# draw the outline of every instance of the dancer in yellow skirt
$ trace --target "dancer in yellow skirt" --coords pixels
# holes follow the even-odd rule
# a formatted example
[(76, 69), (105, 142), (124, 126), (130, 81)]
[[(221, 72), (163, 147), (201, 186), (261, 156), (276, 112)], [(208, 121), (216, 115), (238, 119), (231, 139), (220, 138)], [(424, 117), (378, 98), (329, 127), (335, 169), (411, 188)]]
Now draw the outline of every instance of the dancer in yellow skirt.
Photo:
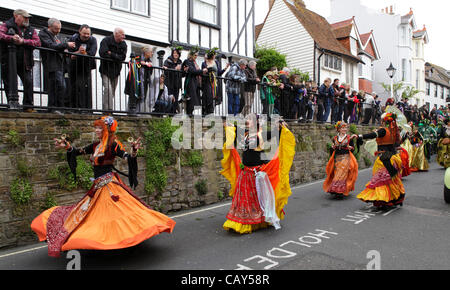
[(372, 203), (376, 207), (384, 209), (398, 205), (402, 206), (405, 196), (405, 191), (401, 180), (402, 160), (397, 148), (401, 141), (398, 127), (396, 121), (396, 115), (391, 113), (387, 113), (382, 116), (382, 127), (373, 133), (358, 136), (360, 140), (376, 139), (378, 147), (376, 154), (378, 157), (375, 162), (373, 170), (373, 176), (370, 182), (366, 185), (366, 189), (356, 197), (366, 203)]
[[(222, 227), (226, 230), (232, 230), (241, 234), (248, 234), (258, 229), (273, 225), (276, 229), (280, 228), (279, 221), (284, 219), (285, 214), (283, 210), (291, 193), (289, 181), (289, 174), (295, 154), (295, 138), (284, 122), (280, 123), (281, 129), (279, 144), (275, 157), (270, 162), (265, 162), (261, 157), (263, 145), (262, 128), (256, 120), (249, 120), (247, 124), (247, 128), (243, 142), (243, 162), (235, 146), (236, 128), (230, 124), (225, 124), (226, 142), (223, 148), (224, 157), (222, 161), (223, 169), (220, 173), (227, 178), (231, 185), (230, 195), (233, 199), (231, 207), (227, 215), (227, 220)], [(253, 126), (258, 126), (255, 135), (251, 133)]]
[(73, 173), (76, 173), (76, 156), (86, 154), (92, 155), (90, 159), (94, 167), (95, 180), (91, 189), (77, 204), (70, 206), (58, 206), (45, 211), (32, 222), (31, 227), (41, 241), (47, 241), (49, 256), (59, 257), (61, 252), (78, 249), (101, 250), (111, 250), (132, 247), (150, 238), (163, 232), (172, 232), (175, 225), (174, 221), (161, 213), (151, 210), (149, 206), (139, 199), (117, 174), (112, 172), (115, 157), (120, 157), (128, 160), (131, 187), (137, 186), (137, 168), (136, 155), (140, 145), (139, 139), (132, 144), (133, 148), (131, 155), (124, 151), (121, 144), (115, 137), (117, 122), (111, 117), (105, 117), (94, 122), (95, 132), (99, 141), (81, 149), (74, 148), (65, 139), (55, 139), (57, 148), (66, 148), (69, 164)]

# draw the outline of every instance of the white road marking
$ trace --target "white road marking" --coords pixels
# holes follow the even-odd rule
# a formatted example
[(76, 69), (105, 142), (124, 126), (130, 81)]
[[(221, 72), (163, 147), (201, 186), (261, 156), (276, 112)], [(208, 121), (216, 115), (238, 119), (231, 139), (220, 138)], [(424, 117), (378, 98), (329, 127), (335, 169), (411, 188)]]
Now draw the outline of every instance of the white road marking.
[(7, 254), (3, 255), (0, 256), (0, 259), (3, 258), (15, 255), (29, 252), (45, 248), (47, 248), (47, 245), (43, 246), (42, 246), (29, 249), (20, 251)]
[(392, 213), (398, 210), (399, 210), (398, 206), (397, 208), (395, 208), (387, 212), (388, 213), (383, 214), (383, 216), (387, 216)]
[[(231, 205), (231, 201), (230, 203), (228, 203), (200, 210), (187, 213), (169, 217), (173, 219), (187, 216), (216, 209), (224, 207), (229, 206)], [(0, 259), (3, 258), (19, 254), (25, 253), (42, 249), (47, 247), (47, 245), (43, 246), (41, 246), (29, 249), (11, 253), (3, 255), (0, 255)], [(291, 190), (296, 190), (314, 185), (320, 184), (320, 183), (324, 182), (325, 179), (323, 179), (318, 181), (303, 185), (292, 187)], [(358, 172), (363, 172), (371, 169), (372, 168), (368, 168), (360, 171)]]

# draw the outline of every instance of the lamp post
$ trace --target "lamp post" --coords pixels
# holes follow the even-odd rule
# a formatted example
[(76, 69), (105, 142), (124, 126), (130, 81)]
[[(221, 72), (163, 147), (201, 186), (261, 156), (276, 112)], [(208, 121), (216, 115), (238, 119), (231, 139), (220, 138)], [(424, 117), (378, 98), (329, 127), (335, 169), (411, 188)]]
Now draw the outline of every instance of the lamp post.
[(391, 79), (391, 99), (393, 99), (397, 102), (396, 98), (395, 100), (394, 97), (394, 86), (393, 79), (397, 70), (393, 65), (392, 62), (391, 62), (389, 67), (386, 70), (388, 74)]

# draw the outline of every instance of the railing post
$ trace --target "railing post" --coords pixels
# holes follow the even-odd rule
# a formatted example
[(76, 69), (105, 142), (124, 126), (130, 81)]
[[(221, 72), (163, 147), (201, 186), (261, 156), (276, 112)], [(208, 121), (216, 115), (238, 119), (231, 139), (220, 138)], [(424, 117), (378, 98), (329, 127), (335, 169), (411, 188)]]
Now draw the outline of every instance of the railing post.
[(18, 82), (17, 67), (17, 46), (13, 43), (9, 43), (7, 47), (8, 47), (8, 75), (6, 76), (8, 79), (8, 93), (7, 91), (9, 110), (18, 110), (19, 108)]
[(162, 67), (163, 65), (163, 59), (166, 52), (163, 50), (161, 50), (157, 52), (158, 57), (159, 67)]

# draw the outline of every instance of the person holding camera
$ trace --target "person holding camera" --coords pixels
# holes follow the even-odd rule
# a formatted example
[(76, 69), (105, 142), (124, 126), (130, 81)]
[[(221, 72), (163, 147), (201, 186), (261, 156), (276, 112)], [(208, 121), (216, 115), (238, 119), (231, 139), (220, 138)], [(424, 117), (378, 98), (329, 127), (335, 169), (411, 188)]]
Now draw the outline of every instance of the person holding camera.
[(34, 112), (33, 107), (34, 103), (33, 96), (33, 69), (34, 63), (33, 52), (34, 48), (41, 46), (41, 42), (36, 30), (30, 26), (30, 19), (32, 16), (26, 11), (22, 9), (18, 9), (13, 12), (13, 17), (3, 23), (0, 27), (0, 37), (1, 65), (2, 77), (7, 98), (10, 109), (19, 109), (19, 103), (18, 96), (10, 96), (9, 72), (10, 68), (8, 48), (9, 44), (14, 44), (17, 48), (16, 56), (17, 62), (17, 74), (20, 78), (23, 84), (24, 93), (23, 100), (23, 104), (25, 112)]

